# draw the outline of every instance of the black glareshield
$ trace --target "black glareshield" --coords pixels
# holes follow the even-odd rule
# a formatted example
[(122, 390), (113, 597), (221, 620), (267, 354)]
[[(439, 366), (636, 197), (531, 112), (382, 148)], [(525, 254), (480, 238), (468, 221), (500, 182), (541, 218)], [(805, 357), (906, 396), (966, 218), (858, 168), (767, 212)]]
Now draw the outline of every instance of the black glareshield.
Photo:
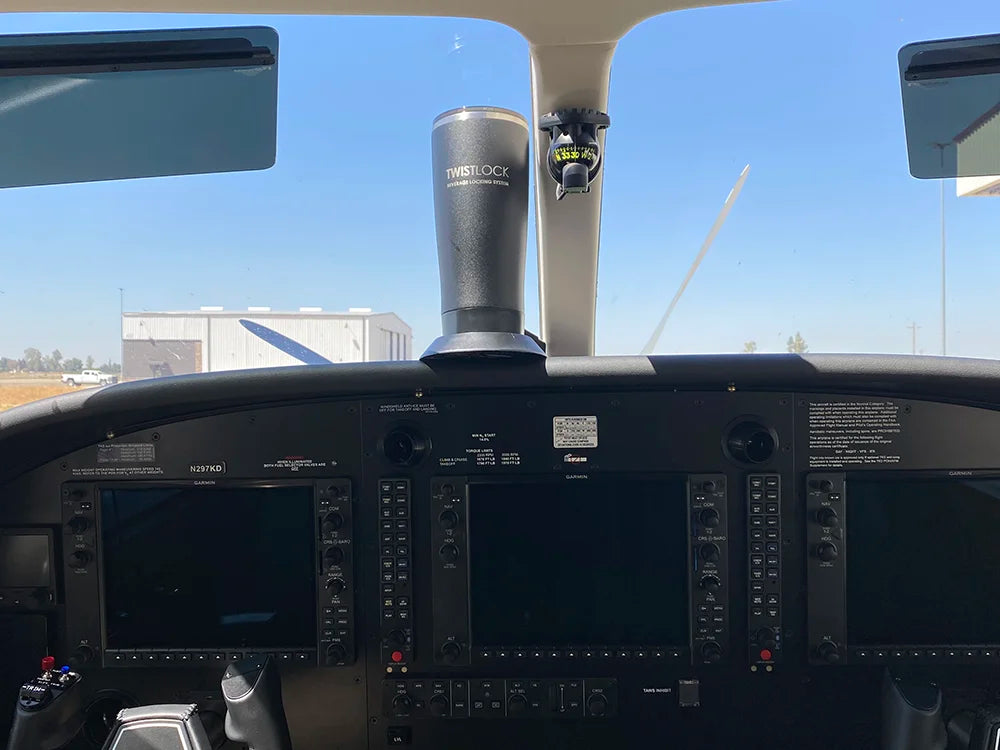
[[(445, 352), (452, 341), (470, 342), (465, 351), (522, 347), (524, 336), (524, 277), (528, 215), (529, 133), (527, 121), (517, 112), (493, 107), (468, 107), (445, 112), (435, 119), (432, 131), (433, 186), (441, 288), (442, 336), (424, 356), (454, 353), (456, 349)], [(527, 353), (542, 354), (532, 343)]]

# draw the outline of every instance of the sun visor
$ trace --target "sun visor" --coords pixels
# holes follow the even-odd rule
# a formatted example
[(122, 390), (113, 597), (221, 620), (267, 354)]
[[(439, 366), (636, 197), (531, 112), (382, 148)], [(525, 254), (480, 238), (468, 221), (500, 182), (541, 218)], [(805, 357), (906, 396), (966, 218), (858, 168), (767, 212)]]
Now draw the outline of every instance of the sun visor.
[(267, 169), (274, 164), (276, 147), (277, 70), (278, 35), (274, 29), (262, 27), (0, 36), (0, 140), (4, 145), (4, 159), (0, 161), (0, 188)]
[(917, 178), (979, 177), (1000, 175), (1000, 35), (984, 36), (923, 42), (906, 45), (899, 51), (899, 69), (910, 173)]

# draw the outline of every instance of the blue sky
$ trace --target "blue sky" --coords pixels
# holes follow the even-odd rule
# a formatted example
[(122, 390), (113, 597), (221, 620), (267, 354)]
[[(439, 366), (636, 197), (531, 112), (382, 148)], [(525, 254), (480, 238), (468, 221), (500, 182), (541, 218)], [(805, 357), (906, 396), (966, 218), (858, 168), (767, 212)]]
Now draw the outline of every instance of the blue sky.
[[(753, 165), (746, 188), (660, 339), (660, 352), (738, 351), (751, 338), (765, 351), (781, 351), (788, 335), (800, 330), (813, 351), (910, 352), (910, 321), (917, 321), (919, 351), (940, 352), (939, 186), (908, 175), (896, 63), (898, 47), (917, 40), (1000, 32), (1000, 8), (994, 0), (940, 3), (914, 1), (786, 0), (780, 2), (678, 12), (650, 19), (623, 38), (613, 64), (598, 299), (598, 354), (638, 352), (665, 308), (744, 164)], [(263, 24), (275, 26), (281, 38), (277, 166), (264, 172), (19, 189), (0, 191), (0, 354), (15, 356), (29, 345), (70, 356), (117, 357), (119, 286), (129, 310), (192, 309), (201, 305), (345, 308), (356, 305), (394, 311), (413, 326), (417, 352), (439, 333), (439, 298), (430, 178), (430, 123), (440, 111), (462, 105), (492, 104), (530, 113), (528, 44), (512, 29), (484, 21), (430, 19), (0, 14), (0, 33)], [(947, 181), (949, 354), (1000, 357), (993, 307), (1000, 272), (1000, 199), (956, 198), (953, 181)], [(537, 281), (532, 227), (525, 292), (528, 326), (537, 330)]]

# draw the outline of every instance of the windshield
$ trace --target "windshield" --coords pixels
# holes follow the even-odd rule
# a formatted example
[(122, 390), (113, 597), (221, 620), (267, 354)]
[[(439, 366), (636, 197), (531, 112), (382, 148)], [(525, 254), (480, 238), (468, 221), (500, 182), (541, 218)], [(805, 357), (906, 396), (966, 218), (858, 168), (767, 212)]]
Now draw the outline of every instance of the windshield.
[[(416, 358), (441, 331), (437, 256), (430, 174), (430, 127), (436, 115), (455, 107), (487, 104), (531, 115), (528, 46), (518, 32), (499, 24), (465, 19), (93, 14), (9, 14), (0, 16), (0, 34), (248, 26), (273, 26), (280, 39), (276, 161), (272, 168), (258, 171), (17, 188), (0, 191), (4, 269), (0, 277), (0, 409), (69, 390), (132, 379), (267, 366)], [(623, 38), (614, 57), (607, 134), (596, 340), (597, 354), (639, 353), (670, 309), (653, 352), (888, 352), (1000, 357), (988, 312), (1000, 258), (992, 251), (1000, 226), (997, 197), (966, 191), (953, 180), (917, 180), (909, 176), (896, 59), (898, 48), (912, 41), (1000, 32), (1000, 8), (985, 0), (939, 4), (823, 0), (739, 5), (669, 13), (643, 22)], [(534, 223), (529, 221), (525, 303), (526, 328), (539, 331)], [(713, 242), (694, 265), (724, 202), (747, 164), (750, 172)]]

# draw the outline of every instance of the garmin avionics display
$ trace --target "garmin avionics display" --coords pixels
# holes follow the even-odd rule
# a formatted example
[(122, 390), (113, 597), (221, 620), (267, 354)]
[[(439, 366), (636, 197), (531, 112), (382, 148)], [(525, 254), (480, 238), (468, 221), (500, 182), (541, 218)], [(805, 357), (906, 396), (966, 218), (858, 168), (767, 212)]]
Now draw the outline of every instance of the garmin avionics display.
[(103, 594), (106, 647), (110, 649), (277, 648), (314, 647), (316, 638), (313, 487), (182, 487), (102, 490), (101, 495)]
[(1000, 643), (1000, 575), (1000, 479), (941, 479), (907, 478), (888, 481), (850, 478), (847, 483), (847, 517), (846, 606), (848, 642), (858, 645), (898, 645), (995, 644)]
[(469, 484), (470, 608), (472, 640), (476, 646), (608, 645), (687, 645), (688, 637), (687, 500), (683, 477), (652, 480), (608, 479), (530, 483)]
[(52, 575), (50, 561), (50, 538), (45, 532), (6, 533), (0, 530), (0, 588), (44, 588), (52, 585)]

